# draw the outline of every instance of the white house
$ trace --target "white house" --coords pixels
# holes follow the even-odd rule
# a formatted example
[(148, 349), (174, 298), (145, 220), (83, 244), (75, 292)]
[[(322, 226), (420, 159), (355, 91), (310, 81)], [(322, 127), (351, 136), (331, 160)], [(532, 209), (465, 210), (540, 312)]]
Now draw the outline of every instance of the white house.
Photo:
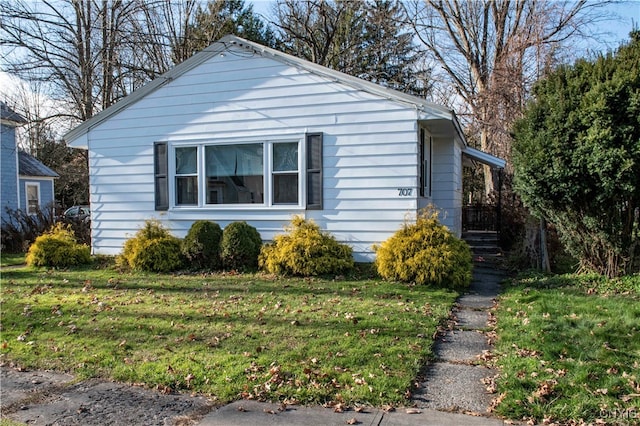
[(431, 203), (443, 211), (443, 223), (459, 235), (461, 231), (462, 181), (462, 155), (501, 168), (505, 161), (468, 147), (455, 114), (442, 106), (340, 73), (234, 36), (227, 36), (68, 133), (65, 138), (72, 147), (87, 149), (89, 156), (93, 253), (118, 254), (125, 242), (150, 218), (159, 219), (178, 236), (184, 236), (195, 219), (213, 220), (223, 227), (230, 222), (243, 220), (256, 227), (264, 240), (271, 240), (294, 215), (303, 215), (353, 247), (356, 261), (371, 261), (374, 256), (372, 245), (384, 241), (420, 209)]

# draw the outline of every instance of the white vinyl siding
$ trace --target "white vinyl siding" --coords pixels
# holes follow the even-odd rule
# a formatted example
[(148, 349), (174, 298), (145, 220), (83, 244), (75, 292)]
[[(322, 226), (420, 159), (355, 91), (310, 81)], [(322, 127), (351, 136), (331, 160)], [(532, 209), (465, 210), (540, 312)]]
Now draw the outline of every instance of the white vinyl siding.
[[(339, 240), (351, 243), (357, 261), (373, 261), (372, 244), (379, 244), (400, 228), (407, 215), (414, 215), (418, 207), (418, 112), (415, 106), (366, 92), (342, 83), (278, 61), (256, 55), (250, 57), (244, 50), (242, 55), (215, 56), (129, 106), (92, 129), (88, 134), (94, 253), (119, 254), (125, 240), (133, 235), (146, 219), (159, 218), (178, 236), (183, 237), (193, 222), (199, 219), (214, 220), (223, 227), (234, 221), (243, 220), (256, 227), (265, 241), (280, 233), (294, 215), (302, 215), (315, 221)], [(230, 143), (267, 143), (299, 141), (300, 162), (296, 170), (276, 171), (265, 167), (265, 203), (258, 205), (212, 205), (206, 202), (203, 162), (199, 162), (198, 201), (196, 206), (176, 205), (175, 175), (170, 173), (170, 199), (168, 211), (155, 211), (154, 144), (157, 140), (168, 143), (170, 169), (175, 167), (174, 150), (182, 146), (194, 146), (202, 149), (209, 144)], [(322, 202), (318, 209), (307, 208), (305, 196), (309, 179), (304, 145), (305, 135), (322, 132)], [(294, 203), (277, 203), (273, 198), (274, 179), (278, 176), (291, 176), (298, 175), (298, 200)], [(438, 175), (434, 165), (433, 176), (434, 198)]]

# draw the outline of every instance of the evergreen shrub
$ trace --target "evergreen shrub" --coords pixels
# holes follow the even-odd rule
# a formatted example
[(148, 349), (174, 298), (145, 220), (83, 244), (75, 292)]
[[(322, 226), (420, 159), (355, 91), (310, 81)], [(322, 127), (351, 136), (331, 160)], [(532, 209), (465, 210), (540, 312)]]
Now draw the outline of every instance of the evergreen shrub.
[(33, 266), (41, 266), (64, 267), (90, 263), (91, 261), (90, 250), (87, 245), (77, 243), (75, 236), (69, 225), (58, 223), (49, 230), (35, 239), (34, 243), (30, 247), (26, 259), (27, 264)]
[(378, 272), (385, 279), (419, 284), (429, 286), (459, 289), (470, 286), (472, 275), (472, 257), (470, 249), (467, 243), (457, 237), (443, 225), (439, 223), (437, 211), (430, 207), (421, 212), (418, 216), (415, 223), (405, 223), (402, 228), (379, 246), (375, 246), (376, 254), (375, 266)]
[(221, 268), (220, 249), (220, 244), (222, 236), (222, 229), (217, 223), (203, 220), (194, 222), (182, 242), (182, 253), (188, 263), (195, 269), (205, 269), (216, 270)]
[(275, 236), (274, 241), (263, 246), (259, 259), (260, 267), (267, 272), (282, 275), (312, 276), (330, 274), (338, 274), (351, 269), (354, 265), (351, 246), (337, 242), (335, 237), (326, 232), (321, 231), (320, 227), (312, 221), (308, 221), (301, 217), (295, 217), (286, 229), (287, 233)]
[(181, 240), (173, 235), (156, 220), (148, 220), (143, 227), (136, 233), (134, 237), (125, 242), (123, 252), (119, 257), (117, 262), (119, 266), (126, 266), (134, 270), (139, 270), (155, 272), (168, 272), (178, 270), (183, 264), (183, 260), (181, 254)]
[(243, 221), (231, 223), (224, 228), (220, 245), (220, 254), (224, 268), (229, 269), (244, 271), (257, 269), (258, 263), (258, 257), (262, 244), (262, 240), (258, 231), (252, 226)]

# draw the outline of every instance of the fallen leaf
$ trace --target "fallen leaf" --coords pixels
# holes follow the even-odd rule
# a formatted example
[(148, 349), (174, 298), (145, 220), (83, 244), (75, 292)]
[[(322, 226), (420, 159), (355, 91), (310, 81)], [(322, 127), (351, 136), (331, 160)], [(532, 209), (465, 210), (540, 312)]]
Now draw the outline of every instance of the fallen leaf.
[(188, 386), (190, 386), (191, 383), (195, 377), (194, 375), (190, 373), (185, 378), (185, 380)]
[(273, 414), (273, 415), (277, 414), (276, 411), (275, 411), (271, 409), (263, 409), (263, 412), (269, 414)]
[(640, 394), (630, 394), (626, 395), (622, 395), (620, 398), (623, 402), (627, 402), (632, 399), (635, 398), (639, 398), (640, 396)]
[(171, 392), (171, 388), (167, 386), (159, 384), (156, 387), (157, 390), (161, 393), (166, 394), (170, 394)]
[(347, 419), (346, 424), (351, 425), (360, 424), (360, 423), (356, 418), (352, 418), (348, 420)]

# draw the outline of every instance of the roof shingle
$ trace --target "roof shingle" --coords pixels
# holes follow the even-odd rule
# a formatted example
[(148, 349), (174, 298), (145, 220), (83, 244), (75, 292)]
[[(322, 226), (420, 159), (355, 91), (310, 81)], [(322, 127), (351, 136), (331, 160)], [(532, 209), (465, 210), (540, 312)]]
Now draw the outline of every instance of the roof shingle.
[(60, 177), (56, 172), (51, 169), (29, 154), (23, 151), (19, 151), (19, 174), (22, 176), (55, 177)]

